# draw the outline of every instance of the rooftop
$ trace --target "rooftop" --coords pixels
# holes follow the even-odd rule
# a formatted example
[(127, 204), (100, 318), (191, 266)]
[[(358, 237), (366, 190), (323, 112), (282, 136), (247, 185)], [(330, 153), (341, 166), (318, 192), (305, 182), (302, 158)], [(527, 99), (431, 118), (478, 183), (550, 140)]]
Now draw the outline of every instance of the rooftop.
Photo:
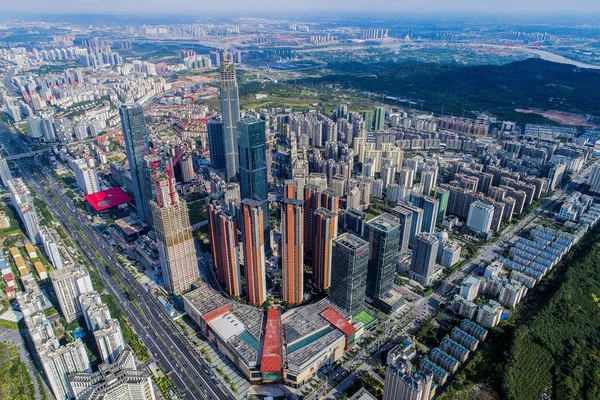
[(356, 328), (351, 325), (348, 321), (333, 308), (331, 306), (321, 313), (321, 316), (329, 322), (336, 328), (342, 332), (347, 336), (348, 336), (356, 332)]
[(278, 308), (270, 308), (267, 313), (267, 319), (264, 336), (263, 349), (260, 370), (262, 372), (273, 372), (271, 373), (281, 372), (282, 368), (281, 340), (280, 331), (280, 317)]
[(378, 216), (367, 222), (367, 225), (371, 227), (385, 232), (389, 232), (395, 229), (399, 229), (399, 223), (398, 218), (388, 213), (383, 214)]
[(332, 240), (337, 244), (342, 245), (353, 250), (355, 250), (368, 244), (368, 242), (364, 240), (357, 236), (350, 233), (345, 233)]
[(106, 190), (97, 192), (92, 194), (85, 195), (84, 197), (96, 211), (102, 211), (124, 204), (131, 202), (132, 200), (124, 191), (117, 187), (113, 187)]

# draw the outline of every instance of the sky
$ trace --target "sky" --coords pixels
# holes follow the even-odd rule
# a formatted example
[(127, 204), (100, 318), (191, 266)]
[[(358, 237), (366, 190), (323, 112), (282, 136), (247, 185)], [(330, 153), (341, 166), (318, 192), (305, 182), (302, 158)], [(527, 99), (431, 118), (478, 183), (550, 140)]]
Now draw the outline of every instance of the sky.
[(176, 14), (189, 12), (200, 13), (216, 13), (236, 15), (246, 13), (250, 14), (269, 13), (312, 13), (320, 11), (334, 11), (352, 13), (364, 12), (427, 13), (433, 12), (472, 13), (494, 13), (499, 12), (505, 14), (513, 13), (550, 14), (579, 14), (600, 13), (600, 0), (416, 0), (255, 0), (19, 0), (0, 0), (0, 10), (43, 13), (135, 13), (139, 14), (160, 13)]

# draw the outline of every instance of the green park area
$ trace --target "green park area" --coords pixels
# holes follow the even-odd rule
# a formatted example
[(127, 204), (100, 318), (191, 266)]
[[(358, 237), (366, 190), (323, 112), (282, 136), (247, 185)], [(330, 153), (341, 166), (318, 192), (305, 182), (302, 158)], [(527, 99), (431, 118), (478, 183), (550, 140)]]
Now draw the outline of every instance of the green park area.
[(20, 360), (18, 350), (15, 345), (7, 343), (0, 343), (0, 399), (23, 400), (35, 399), (35, 389), (25, 363)]

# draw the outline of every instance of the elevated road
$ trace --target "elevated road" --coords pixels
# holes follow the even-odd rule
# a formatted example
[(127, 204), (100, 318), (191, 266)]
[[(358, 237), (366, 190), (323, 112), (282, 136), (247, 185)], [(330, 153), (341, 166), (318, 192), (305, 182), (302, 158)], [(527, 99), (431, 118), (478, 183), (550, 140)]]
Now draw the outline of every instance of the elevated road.
[[(46, 202), (49, 211), (64, 227), (71, 240), (80, 248), (82, 254), (88, 259), (91, 266), (98, 272), (106, 287), (106, 291), (113, 296), (120, 305), (129, 322), (144, 344), (171, 377), (184, 398), (191, 399), (226, 400), (235, 399), (213, 374), (210, 366), (205, 363), (177, 329), (159, 302), (120, 265), (106, 241), (91, 225), (83, 212), (75, 208), (72, 201), (67, 197), (51, 175), (30, 159), (24, 158), (22, 162), (16, 163), (21, 176), (34, 192)], [(7, 125), (0, 123), (0, 140), (9, 155), (30, 152), (25, 144)], [(119, 285), (117, 279), (130, 291), (137, 296), (130, 301)], [(104, 263), (112, 267), (115, 272), (115, 277), (110, 275)]]

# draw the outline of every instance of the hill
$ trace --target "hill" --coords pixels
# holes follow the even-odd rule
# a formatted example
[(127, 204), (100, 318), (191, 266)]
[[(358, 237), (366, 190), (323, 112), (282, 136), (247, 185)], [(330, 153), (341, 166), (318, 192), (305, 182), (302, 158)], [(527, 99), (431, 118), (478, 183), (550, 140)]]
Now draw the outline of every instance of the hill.
[(466, 66), (454, 64), (443, 64), (410, 62), (394, 64), (368, 64), (353, 62), (344, 63), (336, 62), (328, 65), (328, 73), (319, 78), (309, 78), (298, 82), (304, 84), (340, 84), (344, 86), (391, 96), (407, 98), (416, 101), (423, 101), (423, 109), (459, 115), (479, 110), (486, 111), (503, 118), (518, 120), (545, 120), (540, 116), (533, 115), (525, 116), (515, 112), (514, 108), (538, 108), (596, 115), (600, 117), (600, 71), (576, 68), (570, 65), (550, 62), (540, 59), (530, 59), (498, 66)]

